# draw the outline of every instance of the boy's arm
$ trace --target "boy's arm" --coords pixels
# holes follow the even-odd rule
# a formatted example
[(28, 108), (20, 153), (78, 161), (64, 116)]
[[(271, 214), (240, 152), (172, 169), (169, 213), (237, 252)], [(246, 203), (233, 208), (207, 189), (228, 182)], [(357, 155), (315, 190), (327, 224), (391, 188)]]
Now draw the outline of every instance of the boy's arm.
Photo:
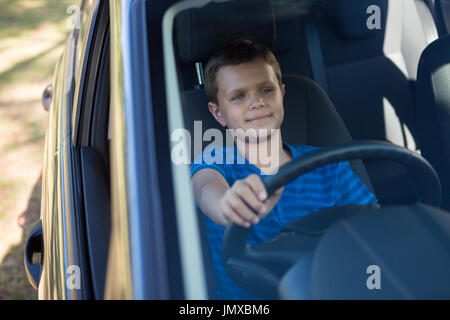
[(265, 188), (260, 178), (256, 175), (250, 175), (246, 178), (235, 182), (231, 188), (221, 174), (215, 170), (209, 169), (203, 169), (194, 174), (192, 181), (195, 200), (200, 209), (204, 213), (214, 222), (219, 225), (226, 226), (230, 220), (244, 227), (248, 227), (252, 224), (256, 224), (269, 213), (278, 200), (282, 192), (282, 188), (276, 192), (268, 200)]
[(195, 201), (200, 208), (202, 212), (206, 214), (214, 223), (224, 226), (228, 223), (227, 222), (218, 205), (223, 196), (229, 188), (229, 185), (222, 175), (215, 170), (209, 169), (204, 169), (197, 172), (192, 178), (192, 185), (193, 185)]

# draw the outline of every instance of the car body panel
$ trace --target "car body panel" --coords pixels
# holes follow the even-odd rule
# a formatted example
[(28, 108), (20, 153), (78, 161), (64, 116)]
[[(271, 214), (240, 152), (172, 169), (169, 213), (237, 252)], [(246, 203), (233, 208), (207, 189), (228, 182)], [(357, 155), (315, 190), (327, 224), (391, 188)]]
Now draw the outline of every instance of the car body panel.
[(95, 24), (98, 17), (100, 4), (100, 0), (94, 1), (84, 1), (82, 5), (81, 18), (82, 23), (80, 23), (79, 36), (75, 52), (76, 56), (75, 60), (76, 60), (75, 76), (76, 82), (74, 96), (73, 110), (71, 116), (71, 122), (73, 130), (72, 133), (72, 141), (76, 146), (79, 127), (81, 106), (82, 101), (81, 94), (83, 93), (86, 74), (88, 67), (87, 65), (89, 60), (89, 53), (93, 43)]
[[(61, 164), (60, 153), (62, 137), (54, 132), (60, 132), (60, 109), (58, 106), (64, 103), (64, 78), (57, 75), (65, 73), (66, 61), (66, 56), (65, 52), (58, 62), (55, 73), (54, 94), (49, 117), (49, 125), (46, 137), (46, 150), (44, 162), (42, 200), (41, 216), (43, 227), (43, 233), (49, 237), (43, 237), (43, 249), (44, 253), (43, 270), (39, 287), (39, 299), (65, 298), (66, 296), (64, 281), (60, 277), (65, 274), (64, 259), (64, 232), (62, 228), (62, 215), (57, 213), (62, 213), (62, 206), (60, 192), (61, 188), (60, 177)], [(47, 288), (55, 288), (47, 292)], [(50, 212), (54, 214), (47, 214)]]
[[(82, 250), (84, 234), (81, 229), (82, 222), (79, 213), (80, 196), (79, 187), (74, 178), (77, 170), (74, 152), (70, 138), (71, 132), (71, 118), (74, 94), (75, 75), (77, 65), (77, 47), (79, 36), (79, 30), (75, 27), (67, 41), (62, 55), (57, 63), (53, 82), (54, 94), (49, 116), (49, 123), (46, 136), (44, 162), (41, 213), (43, 228), (43, 247), (44, 254), (43, 271), (39, 285), (39, 299), (55, 299), (86, 298), (90, 296), (89, 278), (86, 268), (86, 260)], [(73, 271), (80, 275), (81, 290), (73, 285), (68, 285), (66, 277), (73, 269), (69, 266), (77, 266), (81, 269)], [(83, 15), (90, 10), (94, 2), (90, 1), (83, 4)], [(83, 24), (80, 30), (88, 30), (89, 25)]]

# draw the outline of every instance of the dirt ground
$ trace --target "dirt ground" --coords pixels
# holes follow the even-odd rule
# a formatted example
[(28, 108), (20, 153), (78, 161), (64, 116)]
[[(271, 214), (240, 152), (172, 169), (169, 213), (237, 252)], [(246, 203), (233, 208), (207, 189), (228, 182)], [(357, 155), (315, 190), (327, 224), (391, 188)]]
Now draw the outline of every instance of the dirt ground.
[(23, 264), (24, 247), (28, 234), (40, 216), (41, 178), (44, 142), (48, 119), (48, 113), (42, 108), (41, 97), (43, 89), (52, 81), (55, 64), (62, 51), (64, 42), (70, 32), (70, 15), (67, 9), (70, 5), (78, 5), (81, 0), (0, 0), (0, 299), (37, 299), (37, 292), (28, 283)]

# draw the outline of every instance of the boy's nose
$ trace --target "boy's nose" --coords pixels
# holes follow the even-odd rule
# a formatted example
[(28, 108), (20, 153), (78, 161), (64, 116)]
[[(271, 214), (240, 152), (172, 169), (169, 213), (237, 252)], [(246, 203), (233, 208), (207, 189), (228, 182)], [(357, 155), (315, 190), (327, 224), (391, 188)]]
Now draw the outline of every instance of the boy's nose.
[(256, 109), (258, 109), (264, 106), (260, 103), (255, 103), (251, 105), (250, 104), (250, 108), (251, 110)]
[(264, 106), (264, 101), (262, 97), (253, 95), (251, 100), (250, 101), (250, 109), (255, 109), (260, 108)]

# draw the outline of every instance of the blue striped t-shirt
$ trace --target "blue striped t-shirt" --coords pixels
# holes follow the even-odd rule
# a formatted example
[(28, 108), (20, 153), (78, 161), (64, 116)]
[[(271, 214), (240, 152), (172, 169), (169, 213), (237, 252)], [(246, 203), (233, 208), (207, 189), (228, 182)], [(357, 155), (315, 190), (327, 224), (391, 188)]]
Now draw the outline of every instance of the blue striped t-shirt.
[[(321, 167), (302, 175), (286, 185), (280, 199), (271, 212), (257, 224), (253, 228), (247, 240), (247, 244), (254, 245), (262, 243), (279, 234), (285, 225), (311, 213), (319, 211), (326, 208), (351, 204), (363, 204), (376, 203), (377, 199), (353, 171), (347, 161)], [(231, 187), (236, 180), (244, 179), (251, 174), (263, 175), (260, 169), (250, 163), (238, 152), (237, 148), (211, 147), (200, 154), (191, 166), (191, 176), (203, 169), (213, 169), (221, 173)], [(246, 299), (250, 300), (257, 299), (240, 288), (228, 275), (222, 257), (222, 244), (225, 227), (216, 224), (203, 213), (216, 282), (218, 299), (241, 300)], [(289, 149), (293, 158), (301, 157), (305, 153), (318, 149), (316, 147), (306, 146), (294, 146), (283, 143), (284, 147)]]

